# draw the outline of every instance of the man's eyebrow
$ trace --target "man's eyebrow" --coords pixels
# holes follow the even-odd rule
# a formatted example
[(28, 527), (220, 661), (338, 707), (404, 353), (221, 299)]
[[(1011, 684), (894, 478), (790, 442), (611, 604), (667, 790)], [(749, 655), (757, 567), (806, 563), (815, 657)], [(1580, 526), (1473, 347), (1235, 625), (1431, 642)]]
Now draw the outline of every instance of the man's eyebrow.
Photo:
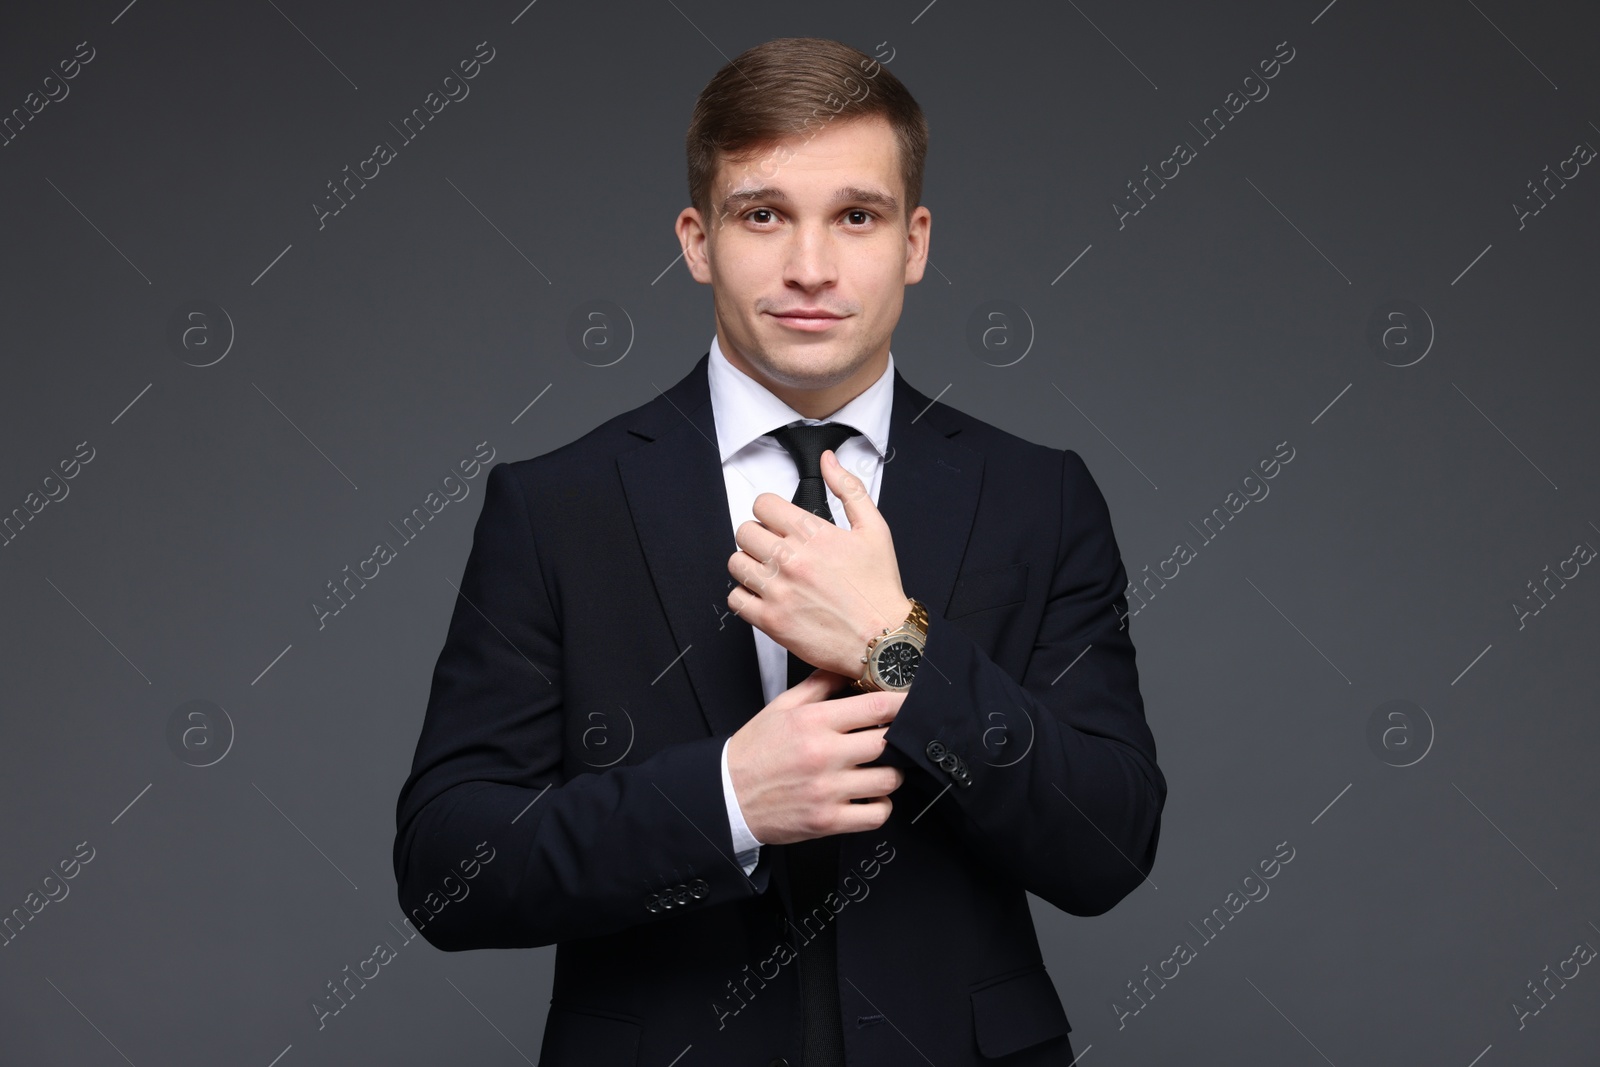
[[(834, 192), (833, 203), (848, 202), (867, 204), (877, 207), (890, 214), (896, 214), (899, 210), (899, 201), (893, 195), (877, 190), (845, 185)], [(732, 192), (722, 201), (723, 214), (731, 214), (743, 205), (757, 201), (767, 201), (777, 203), (790, 203), (789, 199), (783, 191), (774, 187), (761, 187)]]

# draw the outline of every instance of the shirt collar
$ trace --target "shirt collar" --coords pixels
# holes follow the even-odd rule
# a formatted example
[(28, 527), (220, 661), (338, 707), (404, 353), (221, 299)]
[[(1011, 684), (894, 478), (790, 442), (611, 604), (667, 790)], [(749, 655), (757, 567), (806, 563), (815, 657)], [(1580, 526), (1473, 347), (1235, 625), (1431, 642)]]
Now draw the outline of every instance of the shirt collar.
[(893, 354), (889, 353), (885, 369), (877, 380), (835, 412), (822, 419), (810, 419), (798, 413), (764, 386), (736, 367), (726, 358), (714, 334), (709, 349), (708, 381), (721, 461), (725, 463), (729, 458), (770, 431), (797, 421), (813, 424), (837, 421), (851, 426), (870, 442), (881, 458), (887, 454), (894, 375)]

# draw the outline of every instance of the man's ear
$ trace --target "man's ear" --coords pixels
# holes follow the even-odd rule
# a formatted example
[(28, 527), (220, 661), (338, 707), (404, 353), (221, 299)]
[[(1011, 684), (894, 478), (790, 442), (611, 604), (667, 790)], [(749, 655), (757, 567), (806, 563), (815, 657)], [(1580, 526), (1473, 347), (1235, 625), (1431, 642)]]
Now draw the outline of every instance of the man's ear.
[(712, 279), (709, 263), (710, 247), (710, 238), (701, 215), (697, 208), (691, 206), (682, 210), (675, 221), (675, 231), (683, 251), (685, 262), (693, 278), (703, 284), (710, 284)]
[(911, 214), (907, 230), (907, 254), (904, 284), (908, 285), (920, 283), (925, 271), (931, 237), (931, 211), (925, 206), (919, 205)]

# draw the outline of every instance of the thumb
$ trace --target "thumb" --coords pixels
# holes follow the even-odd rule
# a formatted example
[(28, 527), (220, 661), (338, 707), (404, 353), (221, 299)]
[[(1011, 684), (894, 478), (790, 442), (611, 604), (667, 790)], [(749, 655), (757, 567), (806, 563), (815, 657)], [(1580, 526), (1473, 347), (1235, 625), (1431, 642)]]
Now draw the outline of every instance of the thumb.
[(835, 450), (824, 450), (821, 460), (821, 471), (828, 488), (842, 501), (851, 529), (858, 529), (877, 523), (882, 524), (881, 515), (872, 500), (866, 484), (856, 475), (842, 466), (838, 461)]
[(837, 673), (824, 668), (815, 668), (809, 675), (774, 699), (773, 704), (781, 704), (785, 709), (812, 703), (822, 702), (847, 679)]

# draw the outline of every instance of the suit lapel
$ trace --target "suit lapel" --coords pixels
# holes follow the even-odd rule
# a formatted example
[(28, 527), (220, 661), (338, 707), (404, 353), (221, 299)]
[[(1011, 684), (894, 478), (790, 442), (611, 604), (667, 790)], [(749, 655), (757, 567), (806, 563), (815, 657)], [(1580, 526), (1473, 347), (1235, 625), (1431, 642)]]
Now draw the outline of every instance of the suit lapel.
[[(711, 735), (732, 734), (765, 704), (752, 627), (727, 609), (726, 598), (733, 585), (726, 565), (735, 548), (708, 384), (709, 352), (672, 388), (642, 408), (629, 431), (647, 443), (617, 456), (617, 465), (642, 552), (677, 645), (678, 657), (670, 669), (686, 670)], [(928, 400), (895, 371), (889, 449), (880, 484), (878, 506), (892, 530), (904, 589), (938, 615), (947, 607), (971, 528), (982, 478), (983, 457), (953, 440), (959, 429), (946, 425)]]

